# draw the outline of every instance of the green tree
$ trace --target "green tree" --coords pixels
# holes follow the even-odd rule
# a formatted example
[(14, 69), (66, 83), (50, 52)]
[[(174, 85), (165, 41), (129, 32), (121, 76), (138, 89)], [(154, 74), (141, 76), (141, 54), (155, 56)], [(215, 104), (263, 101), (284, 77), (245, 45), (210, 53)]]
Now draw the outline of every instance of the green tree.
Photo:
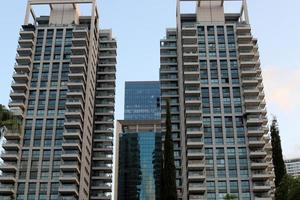
[(176, 170), (174, 160), (174, 150), (172, 137), (172, 133), (170, 107), (169, 100), (167, 100), (166, 111), (166, 120), (165, 124), (166, 128), (164, 145), (163, 160), (163, 172), (162, 176), (163, 184), (161, 187), (162, 189), (161, 194), (163, 194), (161, 197), (162, 200), (177, 200), (176, 179)]
[(276, 200), (300, 200), (300, 178), (295, 178), (291, 176), (287, 175), (285, 175), (282, 180), (278, 187), (276, 189), (276, 194), (275, 192), (276, 198)]
[(279, 132), (277, 119), (274, 117), (270, 128), (271, 136), (272, 152), (272, 156), (274, 168), (275, 176), (275, 187), (277, 188), (281, 182), (283, 178), (286, 174), (286, 170), (285, 165), (283, 158), (282, 152), (281, 141)]
[(18, 120), (14, 117), (12, 113), (1, 104), (0, 105), (0, 129), (4, 127), (5, 127), (10, 130), (15, 131), (21, 132), (20, 131), (20, 124)]
[(224, 200), (233, 200), (238, 198), (234, 195), (228, 194), (227, 194), (224, 196)]

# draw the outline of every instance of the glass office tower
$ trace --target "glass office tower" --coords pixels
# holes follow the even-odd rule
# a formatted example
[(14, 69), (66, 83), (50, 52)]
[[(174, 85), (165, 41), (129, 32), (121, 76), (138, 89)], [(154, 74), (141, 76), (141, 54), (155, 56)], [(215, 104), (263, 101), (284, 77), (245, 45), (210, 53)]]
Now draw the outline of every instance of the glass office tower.
[(177, 0), (177, 29), (167, 29), (166, 38), (161, 41), (161, 62), (160, 75), (161, 87), (162, 121), (165, 117), (166, 98), (170, 100), (171, 108), (173, 137), (175, 150), (174, 154), (177, 171), (177, 184), (179, 199), (222, 199), (227, 194), (232, 194), (242, 200), (259, 199), (271, 200), (273, 196), (273, 182), (272, 163), (268, 138), (264, 135), (268, 133), (266, 112), (262, 80), (257, 41), (252, 35), (248, 17), (246, 0), (240, 0), (241, 8), (237, 13), (226, 13), (224, 7), (229, 3), (225, 0), (215, 1), (195, 1), (196, 13), (181, 13), (181, 5), (185, 0)]
[(159, 81), (138, 81), (134, 82), (125, 82), (125, 120), (117, 120), (117, 138), (116, 147), (117, 147), (115, 180), (116, 184), (115, 191), (115, 198), (121, 200), (160, 200), (160, 171), (162, 147), (160, 112), (160, 85)]
[(160, 119), (160, 85), (159, 81), (137, 81), (135, 82), (131, 81), (129, 82), (125, 82), (125, 111), (124, 120), (143, 120), (152, 119), (150, 120)]
[[(19, 45), (17, 49), (16, 63), (14, 69), (11, 97), (9, 107), (21, 121), (23, 127), (20, 133), (5, 132), (6, 143), (2, 146), (6, 151), (1, 157), (4, 162), (0, 168), (2, 172), (0, 180), (0, 199), (42, 199), (49, 200), (66, 199), (70, 200), (81, 199), (111, 199), (112, 143), (114, 103), (116, 42), (111, 36), (111, 30), (99, 30), (97, 4), (95, 0), (42, 0), (30, 0), (27, 7), (24, 25), (20, 31)], [(89, 16), (81, 16), (79, 10), (82, 4), (89, 5), (91, 13)], [(51, 13), (47, 16), (38, 16), (39, 6), (48, 6)]]
[(117, 130), (120, 130), (119, 135), (119, 145), (118, 154), (119, 158), (118, 163), (118, 189), (116, 193), (119, 200), (160, 200), (160, 171), (162, 147), (161, 145), (160, 120), (121, 120), (117, 122)]

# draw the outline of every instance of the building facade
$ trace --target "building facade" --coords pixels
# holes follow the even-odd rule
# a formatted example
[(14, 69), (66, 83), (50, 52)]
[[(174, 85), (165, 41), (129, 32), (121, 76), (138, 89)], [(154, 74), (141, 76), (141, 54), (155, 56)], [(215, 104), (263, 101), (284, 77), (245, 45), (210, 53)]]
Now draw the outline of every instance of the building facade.
[[(68, 199), (111, 199), (112, 167), (112, 146), (113, 126), (116, 53), (116, 42), (111, 36), (111, 30), (100, 30), (96, 0), (43, 0), (29, 0), (24, 23), (21, 29), (13, 78), (11, 97), (9, 107), (22, 122), (22, 129), (19, 134), (7, 132), (5, 136), (7, 141), (3, 146), (5, 152), (1, 157), (4, 162), (1, 166), (2, 175), (0, 179), (0, 199), (43, 199), (47, 200)], [(50, 11), (49, 16), (40, 16), (35, 13), (35, 7), (49, 5)], [(91, 16), (81, 16), (79, 10), (84, 3), (91, 8)]]
[(125, 82), (125, 120), (118, 120), (116, 129), (117, 131), (117, 139), (116, 146), (117, 148), (115, 178), (116, 185), (115, 190), (115, 199), (122, 200), (160, 200), (160, 171), (162, 147), (160, 112), (160, 85), (159, 81), (137, 81), (133, 82)]
[(289, 159), (285, 160), (285, 164), (287, 172), (287, 174), (288, 174), (295, 177), (300, 177), (300, 159), (298, 158), (294, 158), (296, 159)]
[(117, 128), (119, 136), (118, 163), (118, 185), (116, 193), (118, 196), (118, 200), (160, 200), (160, 178), (161, 152), (161, 145), (160, 120), (121, 120), (117, 122)]
[(125, 83), (125, 110), (124, 119), (127, 120), (156, 120), (160, 119), (160, 85), (159, 81), (129, 81)]
[(181, 13), (181, 5), (185, 0), (177, 0), (177, 27), (173, 29), (167, 29), (166, 36), (161, 42), (161, 65), (160, 70), (162, 117), (164, 122), (166, 111), (166, 99), (170, 100), (175, 162), (177, 173), (177, 186), (179, 199), (222, 199), (227, 194), (232, 194), (243, 200), (258, 199), (271, 200), (273, 196), (273, 178), (270, 154), (271, 150), (265, 137), (268, 132), (266, 112), (262, 80), (257, 41), (252, 35), (248, 17), (246, 0), (241, 0), (241, 13), (226, 13), (224, 8), (227, 2), (223, 0), (217, 1), (195, 1), (196, 13)]

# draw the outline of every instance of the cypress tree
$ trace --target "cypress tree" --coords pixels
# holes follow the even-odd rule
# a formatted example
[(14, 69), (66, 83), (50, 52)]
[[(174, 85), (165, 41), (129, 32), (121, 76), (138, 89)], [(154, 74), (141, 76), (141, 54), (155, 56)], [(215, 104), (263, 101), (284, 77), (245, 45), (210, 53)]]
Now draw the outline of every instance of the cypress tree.
[(172, 136), (172, 128), (171, 121), (170, 106), (169, 102), (167, 99), (166, 112), (166, 122), (165, 124), (166, 128), (164, 146), (164, 151), (163, 156), (164, 160), (163, 167), (163, 183), (164, 181), (163, 191), (160, 192), (163, 193), (162, 200), (177, 200), (176, 179), (176, 170), (174, 160), (174, 150)]
[(277, 120), (274, 116), (270, 129), (271, 135), (272, 152), (272, 156), (274, 168), (275, 176), (275, 184), (276, 188), (278, 188), (283, 178), (286, 174), (286, 170), (285, 165), (283, 158), (282, 152), (281, 141), (279, 133), (278, 124)]

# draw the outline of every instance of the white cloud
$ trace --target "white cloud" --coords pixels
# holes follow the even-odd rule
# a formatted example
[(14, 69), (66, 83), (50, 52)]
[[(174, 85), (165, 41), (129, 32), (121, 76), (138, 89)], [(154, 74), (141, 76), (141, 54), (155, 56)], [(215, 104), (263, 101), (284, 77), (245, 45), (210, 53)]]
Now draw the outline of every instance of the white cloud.
[(273, 67), (267, 67), (263, 70), (263, 74), (265, 90), (267, 101), (277, 107), (283, 112), (288, 112), (292, 111), (299, 110), (300, 102), (300, 68), (293, 68), (277, 67), (271, 66)]

